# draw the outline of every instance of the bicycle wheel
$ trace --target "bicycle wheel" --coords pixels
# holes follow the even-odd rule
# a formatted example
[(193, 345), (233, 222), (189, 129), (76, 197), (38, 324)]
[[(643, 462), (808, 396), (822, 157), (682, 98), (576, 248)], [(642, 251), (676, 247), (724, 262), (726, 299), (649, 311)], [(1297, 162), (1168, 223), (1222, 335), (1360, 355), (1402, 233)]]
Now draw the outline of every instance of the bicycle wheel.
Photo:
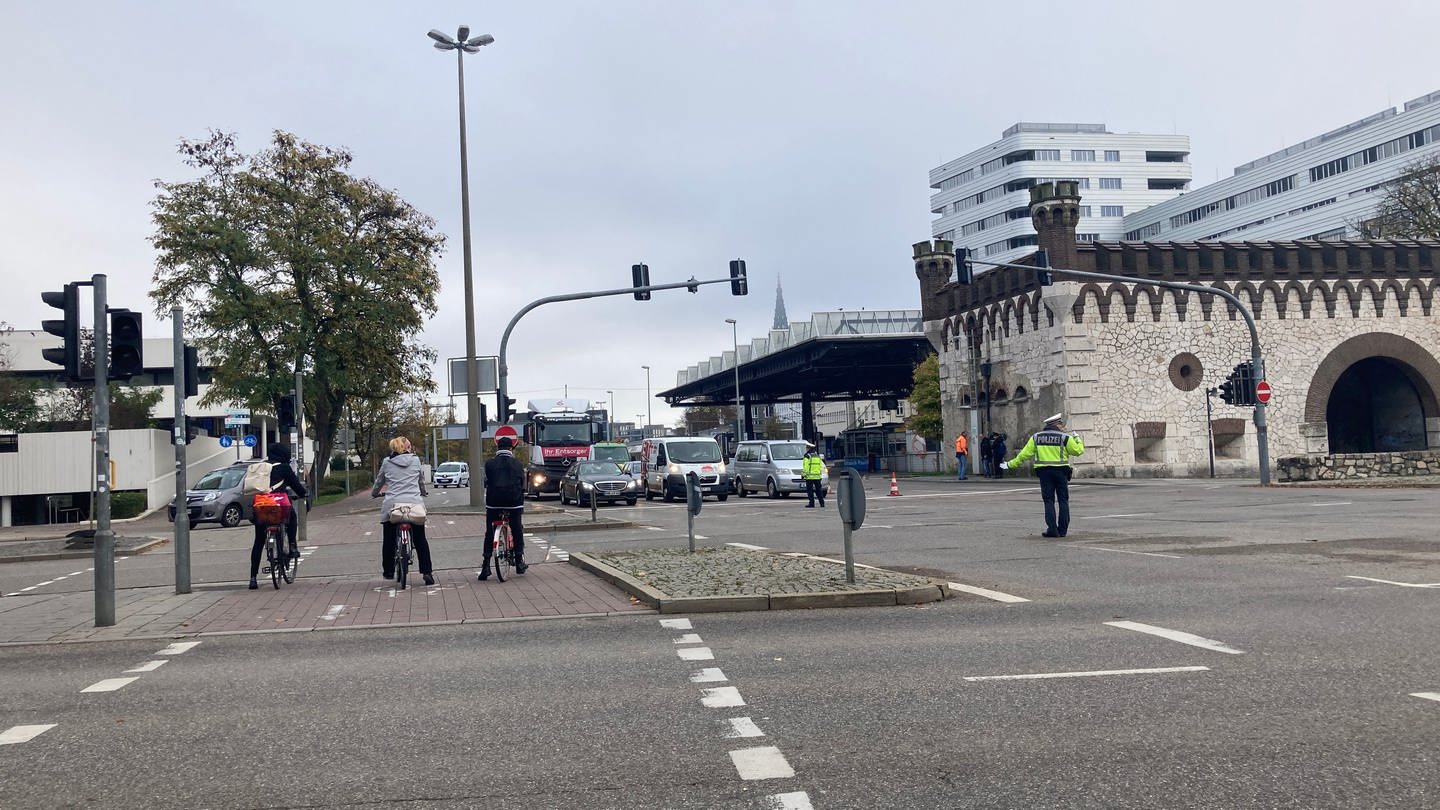
[(510, 527), (508, 522), (504, 522), (498, 528), (496, 533), (493, 554), (493, 560), (494, 570), (498, 581), (503, 582), (506, 578), (506, 574), (512, 562), (512, 540)]
[(267, 529), (266, 546), (266, 554), (273, 585), (276, 590), (280, 587), (281, 573), (281, 564), (277, 556), (277, 542), (276, 538), (277, 530), (274, 526)]
[(398, 589), (403, 589), (407, 588), (408, 570), (410, 559), (410, 533), (408, 527), (402, 526), (397, 529), (395, 572)]

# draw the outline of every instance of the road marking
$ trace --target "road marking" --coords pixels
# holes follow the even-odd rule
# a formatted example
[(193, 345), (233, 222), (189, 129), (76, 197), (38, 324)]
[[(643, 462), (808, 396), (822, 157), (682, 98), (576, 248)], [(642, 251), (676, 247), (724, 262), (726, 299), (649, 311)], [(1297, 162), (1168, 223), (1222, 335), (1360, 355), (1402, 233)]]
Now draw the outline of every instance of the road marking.
[(765, 735), (750, 717), (729, 718), (728, 723), (730, 730), (724, 735), (728, 738), (746, 738), (761, 737)]
[(325, 614), (320, 617), (321, 620), (328, 621), (333, 621), (338, 618), (341, 612), (346, 606), (342, 604), (330, 605)]
[(1440, 583), (1424, 584), (1398, 582), (1361, 576), (1347, 575), (1347, 578), (1350, 578), (1404, 587), (1421, 588), (1435, 588), (1440, 587)]
[(744, 550), (755, 551), (761, 551), (768, 550), (768, 548), (756, 545), (734, 542), (725, 544), (728, 546)]
[(702, 705), (708, 708), (725, 708), (742, 706), (746, 705), (737, 688), (732, 686), (706, 688), (702, 690)]
[(776, 794), (765, 797), (769, 806), (769, 810), (813, 810), (813, 806), (810, 802), (806, 792), (801, 791), (781, 794)]
[(129, 677), (127, 678), (113, 678), (100, 681), (81, 690), (82, 693), (91, 693), (115, 691), (137, 680), (139, 677)]
[(703, 643), (703, 639), (697, 633), (688, 633), (676, 638), (672, 640), (674, 644), (686, 644)]
[(1419, 692), (1415, 693), (1411, 693), (1411, 696), (1434, 701), (1440, 701), (1440, 692)]
[(22, 725), (14, 726), (0, 733), (0, 745), (16, 744), (27, 742), (40, 734), (53, 728), (58, 724), (46, 724)]
[(1229, 654), (1243, 654), (1242, 650), (1233, 648), (1221, 642), (1188, 633), (1130, 621), (1105, 622), (1109, 626), (1150, 634), (1193, 646)]
[(179, 642), (173, 643), (157, 653), (157, 655), (179, 655), (199, 645), (201, 641), (190, 641), (186, 642)]
[(1069, 546), (1086, 549), (1122, 553), (1171, 558), (1180, 559), (1184, 558), (1180, 555), (1176, 555), (1151, 552), (1145, 552), (1129, 550), (1108, 548), (1109, 547), (1083, 545), (1076, 543), (1068, 543)]
[(695, 539), (698, 540), (709, 540), (710, 538), (706, 536), (700, 535), (696, 534), (698, 535), (694, 535)]
[(1309, 504), (1309, 506), (1317, 507), (1334, 506), (1344, 506), (1351, 505), (1353, 502), (1323, 502), (1321, 503), (1317, 503)]
[(1100, 515), (1086, 516), (1078, 516), (1075, 518), (1080, 520), (1093, 519), (1124, 518), (1131, 517), (1149, 516), (1156, 513), (1123, 513), (1121, 514)]
[(713, 652), (707, 647), (694, 647), (692, 648), (683, 648), (676, 650), (677, 654), (681, 660), (691, 661), (708, 660), (714, 660)]
[(125, 670), (126, 673), (140, 673), (153, 671), (157, 669), (161, 666), (167, 663), (167, 660), (152, 660), (131, 669)]
[(1002, 602), (1013, 603), (1028, 602), (1028, 599), (976, 586), (971, 586), (949, 581), (948, 585), (951, 589), (958, 590)]
[(1117, 670), (1040, 673), (1013, 675), (981, 676), (975, 676), (963, 677), (964, 681), (1021, 680), (1065, 678), (1137, 674), (1157, 674), (1187, 672), (1207, 671), (1209, 667), (1199, 666)]
[(646, 526), (642, 528), (652, 531), (667, 531), (661, 527), (650, 526)]
[(702, 669), (690, 675), (690, 682), (695, 683), (722, 682), (729, 680), (719, 668), (711, 667)]
[(662, 627), (674, 630), (685, 630), (694, 629), (690, 619), (686, 618), (676, 618), (674, 619), (660, 619), (659, 622)]
[(755, 780), (793, 777), (795, 773), (778, 749), (772, 745), (753, 748), (736, 750), (729, 752), (738, 773), (743, 780)]
[(67, 576), (77, 576), (86, 573), (92, 569), (85, 569), (85, 570), (73, 572)]

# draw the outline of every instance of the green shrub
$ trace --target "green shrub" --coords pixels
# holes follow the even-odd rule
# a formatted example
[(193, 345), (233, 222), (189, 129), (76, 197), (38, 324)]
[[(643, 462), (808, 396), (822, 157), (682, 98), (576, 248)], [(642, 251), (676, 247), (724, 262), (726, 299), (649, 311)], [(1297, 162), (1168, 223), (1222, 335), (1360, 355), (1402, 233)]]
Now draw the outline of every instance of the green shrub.
[[(322, 483), (319, 489), (318, 496), (342, 494), (346, 492), (346, 472), (342, 471), (330, 474)], [(368, 491), (373, 482), (370, 471), (357, 469), (349, 471), (351, 493), (364, 491)]]
[(136, 491), (128, 491), (126, 492), (114, 492), (111, 496), (111, 516), (115, 519), (121, 519), (135, 517), (141, 514), (146, 509), (146, 493)]

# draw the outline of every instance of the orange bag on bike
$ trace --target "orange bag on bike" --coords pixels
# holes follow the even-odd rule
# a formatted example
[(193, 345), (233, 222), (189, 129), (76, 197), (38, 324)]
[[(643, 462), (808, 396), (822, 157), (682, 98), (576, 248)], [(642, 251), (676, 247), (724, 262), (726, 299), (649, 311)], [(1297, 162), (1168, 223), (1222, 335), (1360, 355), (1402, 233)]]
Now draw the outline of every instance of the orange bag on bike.
[(254, 522), (259, 525), (282, 525), (287, 522), (292, 506), (288, 492), (263, 492), (255, 495), (253, 505)]

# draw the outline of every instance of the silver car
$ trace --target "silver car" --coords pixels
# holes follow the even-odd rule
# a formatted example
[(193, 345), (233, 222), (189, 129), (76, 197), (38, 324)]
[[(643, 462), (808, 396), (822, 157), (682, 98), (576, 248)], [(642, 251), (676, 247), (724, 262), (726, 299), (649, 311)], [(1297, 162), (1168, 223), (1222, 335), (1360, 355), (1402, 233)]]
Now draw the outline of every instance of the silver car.
[[(253, 494), (242, 494), (243, 481), (250, 462), (246, 461), (211, 471), (203, 476), (187, 490), (186, 496), (190, 526), (195, 527), (198, 523), (213, 522), (227, 528), (235, 526), (252, 517)], [(168, 517), (171, 522), (175, 521), (176, 511), (175, 501), (173, 497), (168, 506)]]

